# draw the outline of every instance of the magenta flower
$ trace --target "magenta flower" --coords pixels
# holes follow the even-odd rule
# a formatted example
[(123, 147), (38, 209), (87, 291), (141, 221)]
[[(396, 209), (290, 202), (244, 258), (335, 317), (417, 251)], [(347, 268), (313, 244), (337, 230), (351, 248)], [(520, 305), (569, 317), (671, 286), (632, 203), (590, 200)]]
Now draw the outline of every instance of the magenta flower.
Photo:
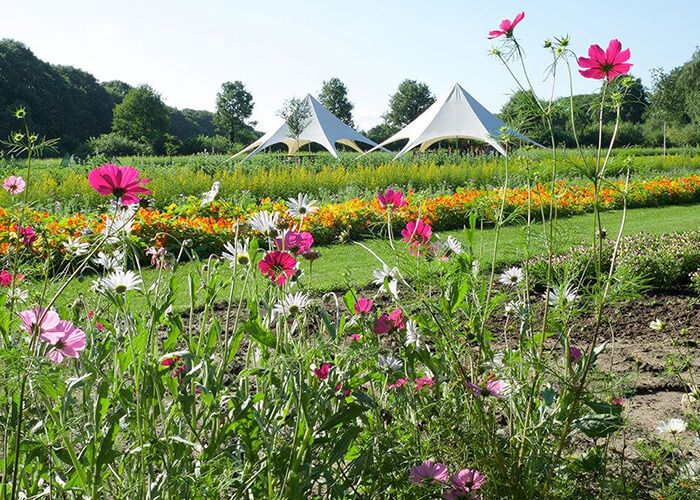
[(102, 323), (98, 322), (96, 322), (95, 327), (98, 330), (103, 330), (105, 327)]
[(572, 364), (576, 364), (577, 363), (581, 360), (583, 355), (582, 351), (579, 348), (572, 346), (569, 349), (569, 355), (571, 359)]
[(472, 491), (480, 488), (486, 480), (486, 476), (482, 475), (475, 469), (470, 469), (463, 469), (454, 473), (452, 477), (452, 483), (455, 488), (465, 491)]
[(5, 269), (0, 272), (0, 286), (6, 287), (11, 285), (14, 281), (16, 283), (24, 281), (25, 276), (21, 273), (17, 273), (14, 275)]
[(297, 267), (297, 263), (293, 256), (286, 252), (282, 251), (272, 251), (267, 254), (258, 264), (261, 273), (271, 279), (274, 284), (281, 285), (286, 283), (287, 279), (294, 275)]
[(436, 378), (432, 377), (425, 376), (421, 378), (417, 378), (413, 381), (416, 383), (415, 390), (418, 391), (427, 386), (428, 388), (432, 388), (435, 379)]
[(362, 337), (360, 334), (353, 334), (350, 336), (350, 340), (352, 341), (356, 341), (357, 342), (361, 341)]
[(410, 468), (411, 476), (410, 480), (415, 483), (421, 483), (426, 479), (431, 479), (443, 483), (447, 481), (449, 474), (447, 468), (444, 464), (438, 463), (433, 464), (431, 460), (426, 460), (421, 464)]
[(411, 249), (410, 250), (411, 255), (422, 255), (423, 251), (429, 247), (429, 241), (432, 235), (432, 231), (431, 226), (419, 219), (416, 221), (411, 221), (407, 223), (406, 228), (401, 231), (403, 237), (402, 240), (410, 245)]
[(129, 205), (139, 203), (139, 199), (138, 194), (150, 194), (149, 190), (140, 185), (148, 183), (148, 179), (139, 179), (140, 172), (132, 167), (128, 166), (120, 167), (113, 164), (106, 164), (98, 168), (94, 169), (89, 173), (88, 180), (90, 184), (99, 194), (108, 196), (111, 195), (121, 200), (122, 205)]
[(38, 238), (38, 236), (35, 232), (31, 226), (23, 226), (13, 225), (13, 230), (18, 234), (21, 239), (22, 244), (26, 247), (30, 247)]
[(323, 381), (327, 379), (329, 375), (330, 367), (331, 369), (331, 364), (325, 363), (319, 368), (314, 368), (313, 372), (319, 381)]
[(505, 35), (507, 39), (512, 37), (514, 28), (524, 19), (526, 13), (522, 12), (515, 16), (512, 22), (508, 19), (504, 19), (500, 24), (498, 30), (493, 30), (489, 32), (489, 39), (493, 39)]
[(314, 241), (313, 236), (308, 232), (302, 232), (288, 231), (285, 235), (283, 241), (280, 237), (274, 242), (278, 250), (287, 251), (295, 255), (303, 254), (309, 252)]
[(481, 386), (477, 385), (473, 383), (466, 383), (467, 387), (473, 390), (473, 395), (477, 396), (503, 398), (502, 390), (505, 390), (506, 384), (503, 382), (492, 379), (487, 381), (485, 385)]
[(373, 304), (373, 301), (365, 298), (361, 298), (354, 304), (355, 314), (366, 314), (370, 312)]
[(173, 378), (178, 378), (185, 373), (182, 373), (186, 370), (186, 366), (180, 355), (174, 357), (165, 359), (161, 361), (161, 365), (168, 367), (170, 371)]
[(18, 177), (11, 175), (3, 181), (3, 188), (13, 195), (21, 193), (25, 190), (26, 183), (22, 177)]
[(86, 335), (82, 330), (69, 321), (61, 320), (58, 326), (63, 335), (54, 343), (52, 343), (53, 347), (47, 356), (56, 363), (61, 363), (66, 357), (78, 359), (80, 352), (86, 348)]
[(375, 327), (375, 333), (379, 335), (399, 330), (405, 329), (406, 325), (406, 322), (400, 309), (396, 309), (388, 314), (382, 314), (377, 320)]
[(388, 390), (389, 389), (396, 389), (403, 386), (408, 383), (408, 379), (406, 378), (399, 378), (396, 382), (387, 385)]
[(391, 210), (402, 207), (407, 205), (407, 201), (403, 198), (403, 192), (399, 191), (394, 191), (389, 188), (383, 194), (378, 192), (377, 199), (381, 208), (385, 210)]
[(59, 324), (61, 320), (58, 314), (52, 310), (47, 310), (41, 306), (35, 308), (26, 310), (18, 313), (22, 323), (21, 327), (31, 335), (38, 331), (40, 339), (55, 345), (57, 341), (63, 338), (64, 332)]
[(629, 49), (622, 51), (622, 46), (619, 40), (614, 39), (609, 42), (608, 50), (604, 51), (599, 45), (595, 44), (591, 45), (588, 52), (589, 58), (579, 57), (578, 62), (581, 67), (588, 69), (579, 70), (582, 76), (595, 79), (602, 79), (606, 78), (611, 82), (616, 76), (627, 74), (633, 64), (625, 62), (630, 58), (631, 54)]

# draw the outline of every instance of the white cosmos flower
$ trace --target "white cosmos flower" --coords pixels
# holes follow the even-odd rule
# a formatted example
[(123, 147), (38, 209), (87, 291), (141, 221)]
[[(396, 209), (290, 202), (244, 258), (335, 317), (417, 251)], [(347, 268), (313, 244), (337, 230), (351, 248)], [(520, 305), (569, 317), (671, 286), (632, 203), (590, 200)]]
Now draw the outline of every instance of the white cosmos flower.
[(6, 300), (8, 304), (15, 302), (25, 302), (28, 298), (28, 290), (23, 290), (17, 287), (10, 287), (8, 291), (6, 296)]
[(273, 236), (271, 237), (276, 237), (278, 231), (276, 226), (278, 222), (279, 214), (276, 212), (271, 213), (266, 210), (262, 210), (253, 214), (249, 217), (248, 221), (252, 229), (263, 234)]
[(401, 369), (403, 365), (401, 361), (394, 357), (390, 355), (379, 355), (379, 359), (378, 363), (380, 368), (390, 370), (396, 371)]
[[(577, 288), (569, 286), (565, 287), (563, 290), (559, 287), (554, 286), (549, 293), (549, 304), (552, 306), (562, 305), (566, 305), (577, 301), (579, 297), (577, 294)], [(545, 300), (546, 298), (546, 292), (545, 294)]]
[(662, 433), (669, 433), (673, 435), (678, 433), (683, 432), (687, 429), (687, 425), (682, 419), (676, 418), (672, 418), (666, 421), (660, 421), (657, 427), (657, 430)]
[(111, 290), (117, 293), (122, 294), (130, 290), (136, 289), (142, 282), (141, 278), (131, 270), (125, 271), (121, 270), (117, 270), (104, 277), (100, 282), (105, 290)]
[(650, 323), (649, 326), (652, 330), (659, 332), (663, 331), (665, 328), (666, 324), (664, 321), (657, 318)]
[(373, 283), (380, 286), (383, 290), (384, 281), (387, 280), (389, 289), (392, 296), (396, 298), (398, 295), (397, 285), (398, 287), (398, 277), (399, 271), (397, 267), (389, 268), (385, 263), (382, 269), (377, 269), (372, 272), (375, 279)]
[(298, 292), (293, 294), (289, 294), (283, 299), (281, 303), (276, 304), (273, 308), (273, 312), (286, 316), (293, 316), (302, 312), (311, 302), (308, 296), (302, 292)]
[(112, 272), (118, 269), (122, 269), (123, 265), (124, 253), (116, 249), (111, 255), (101, 251), (98, 253), (97, 257), (94, 258), (94, 262), (98, 265), (104, 268), (105, 272)]
[(66, 251), (66, 253), (73, 257), (81, 256), (87, 253), (89, 248), (90, 244), (86, 242), (81, 242), (80, 237), (73, 238), (68, 235), (68, 240), (62, 244)]
[(406, 324), (406, 337), (405, 346), (414, 345), (416, 349), (419, 349), (421, 345), (421, 336), (419, 328), (416, 322), (410, 319)]
[(203, 197), (201, 204), (200, 202), (200, 207), (204, 207), (214, 201), (217, 197), (219, 193), (220, 187), (220, 181), (215, 181), (212, 186), (210, 190), (202, 195)]
[(508, 269), (501, 274), (499, 278), (500, 283), (506, 286), (514, 286), (519, 283), (523, 280), (524, 275), (521, 268), (515, 266)]
[(241, 266), (247, 266), (250, 262), (250, 257), (248, 248), (249, 246), (249, 239), (246, 239), (242, 242), (236, 239), (235, 246), (230, 242), (226, 242), (224, 246), (225, 251), (221, 253), (223, 258), (229, 261), (230, 267), (234, 267), (236, 263)]
[(316, 211), (320, 208), (315, 205), (316, 200), (309, 200), (307, 195), (299, 192), (297, 199), (291, 198), (288, 199), (288, 203), (289, 207), (287, 211), (288, 214), (294, 217), (303, 217)]

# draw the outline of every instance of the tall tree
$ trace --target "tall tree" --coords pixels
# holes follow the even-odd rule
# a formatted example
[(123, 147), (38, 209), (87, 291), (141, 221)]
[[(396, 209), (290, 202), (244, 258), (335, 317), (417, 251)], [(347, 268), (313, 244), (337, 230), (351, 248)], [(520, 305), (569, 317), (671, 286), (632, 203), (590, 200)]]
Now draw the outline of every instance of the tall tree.
[(278, 115), (285, 120), (288, 127), (289, 136), (294, 140), (297, 151), (299, 147), (299, 139), (301, 134), (308, 124), (311, 116), (311, 110), (304, 100), (294, 97), (284, 102), (283, 108), (278, 111)]
[(120, 104), (115, 107), (113, 115), (112, 131), (134, 140), (140, 140), (150, 145), (157, 151), (161, 149), (163, 138), (169, 124), (169, 112), (167, 107), (161, 99), (160, 95), (148, 85), (141, 85), (129, 91)]
[(232, 141), (234, 141), (236, 131), (241, 129), (248, 128), (245, 122), (251, 115), (253, 110), (254, 104), (252, 95), (246, 89), (244, 85), (240, 80), (233, 82), (226, 82), (222, 84), (221, 90), (216, 97), (216, 114), (214, 120), (215, 125), (223, 132), (227, 134)]
[(319, 101), (332, 113), (342, 121), (351, 127), (355, 126), (353, 121), (352, 112), (355, 106), (348, 100), (348, 91), (346, 85), (339, 79), (335, 77), (323, 82), (322, 89), (319, 95)]
[(421, 83), (414, 80), (406, 79), (398, 86), (397, 92), (390, 97), (389, 110), (383, 117), (387, 124), (396, 130), (400, 129), (410, 123), (431, 105), (436, 101), (435, 97), (430, 90), (427, 84)]

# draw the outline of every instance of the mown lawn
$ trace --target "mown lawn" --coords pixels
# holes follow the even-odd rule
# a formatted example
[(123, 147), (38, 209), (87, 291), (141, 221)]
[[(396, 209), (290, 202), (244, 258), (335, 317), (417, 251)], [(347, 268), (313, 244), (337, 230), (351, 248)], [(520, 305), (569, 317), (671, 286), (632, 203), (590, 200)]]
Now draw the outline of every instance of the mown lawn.
[[(371, 283), (373, 270), (381, 266), (376, 257), (357, 244), (345, 244), (319, 247), (321, 258), (314, 262), (311, 277), (311, 288), (318, 293), (335, 290), (344, 290), (350, 287), (362, 288)], [(624, 231), (626, 235), (642, 232), (659, 233), (700, 229), (700, 204), (629, 210)], [(588, 214), (557, 220), (556, 229), (559, 250), (564, 251), (571, 246), (592, 241), (593, 215)], [(501, 230), (498, 254), (498, 265), (503, 266), (523, 260), (526, 238), (526, 226), (506, 226)], [(186, 277), (191, 273), (198, 273), (204, 262), (187, 262), (177, 267), (175, 272), (180, 286), (175, 303), (177, 308), (189, 307), (190, 301)], [(494, 229), (478, 229), (474, 239), (475, 252), (482, 262), (490, 262), (496, 233)], [(396, 258), (386, 240), (366, 240), (361, 243), (390, 265), (394, 265)], [(623, 211), (610, 211), (602, 214), (602, 220), (609, 238), (615, 238), (619, 230)], [(63, 305), (72, 302), (78, 293), (90, 296), (91, 279), (73, 282), (63, 295)], [(542, 224), (535, 224), (532, 233), (532, 244), (535, 252), (544, 250), (542, 234), (544, 229)], [(445, 231), (437, 234), (442, 238), (452, 235), (466, 245), (466, 239), (463, 231)], [(147, 288), (157, 279), (158, 273), (152, 269), (143, 269)], [(132, 309), (136, 314), (146, 306), (137, 296), (132, 303)], [(309, 278), (309, 262), (302, 262), (306, 275), (304, 281)], [(59, 286), (51, 284), (48, 291), (54, 292)]]

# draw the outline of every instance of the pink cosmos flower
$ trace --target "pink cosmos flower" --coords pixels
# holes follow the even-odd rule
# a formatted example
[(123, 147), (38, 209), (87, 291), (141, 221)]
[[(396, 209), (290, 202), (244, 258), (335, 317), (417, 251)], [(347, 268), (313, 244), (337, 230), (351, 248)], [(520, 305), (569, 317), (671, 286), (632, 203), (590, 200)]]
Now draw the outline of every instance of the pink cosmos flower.
[(426, 460), (421, 464), (410, 468), (411, 476), (410, 480), (415, 483), (421, 483), (426, 479), (432, 479), (441, 483), (446, 482), (449, 474), (447, 468), (444, 464), (438, 463), (433, 464), (431, 460)]
[(514, 28), (524, 19), (526, 13), (522, 12), (515, 16), (512, 22), (508, 19), (504, 19), (500, 24), (498, 30), (493, 30), (489, 32), (489, 39), (493, 39), (505, 35), (507, 39), (512, 37)]
[(391, 210), (402, 207), (407, 205), (407, 201), (403, 198), (403, 192), (399, 191), (394, 191), (389, 188), (383, 194), (378, 192), (377, 199), (381, 208), (385, 210)]
[(13, 195), (21, 193), (25, 190), (26, 183), (22, 177), (17, 177), (12, 175), (5, 179), (3, 184), (3, 188)]
[[(351, 389), (346, 389), (343, 393), (344, 397), (348, 397), (351, 395), (352, 391)], [(342, 391), (342, 387), (343, 387), (341, 383), (339, 383), (335, 386), (335, 390), (340, 391)]]
[(314, 374), (320, 382), (327, 379), (329, 375), (329, 371), (331, 367), (331, 364), (325, 363), (319, 368), (314, 368)]
[(61, 320), (58, 314), (52, 310), (47, 310), (41, 306), (35, 308), (26, 310), (18, 313), (22, 323), (21, 327), (31, 335), (37, 330), (41, 339), (53, 345), (63, 337), (64, 332), (59, 324)]
[(62, 362), (66, 357), (78, 359), (80, 352), (86, 348), (86, 335), (82, 330), (69, 321), (61, 320), (58, 326), (63, 335), (54, 343), (51, 351), (49, 352), (48, 357), (56, 363)]
[(589, 58), (579, 57), (578, 62), (581, 67), (588, 69), (579, 70), (582, 76), (595, 79), (602, 79), (606, 78), (611, 82), (616, 76), (627, 74), (633, 64), (625, 62), (630, 58), (631, 54), (629, 49), (622, 51), (622, 46), (620, 40), (614, 39), (609, 42), (608, 50), (604, 51), (599, 45), (595, 44), (591, 45), (588, 52)]
[(10, 285), (14, 282), (19, 283), (23, 282), (25, 277), (22, 273), (17, 273), (14, 275), (10, 272), (6, 270), (2, 270), (0, 273), (0, 286), (6, 287)]
[(350, 340), (353, 341), (357, 341), (357, 342), (361, 341), (362, 337), (360, 334), (353, 334), (350, 336)]
[(181, 375), (184, 375), (183, 371), (186, 370), (185, 364), (182, 360), (181, 356), (174, 356), (176, 357), (164, 359), (160, 365), (168, 367), (171, 372), (173, 378), (177, 378)]
[(387, 385), (388, 390), (389, 389), (396, 389), (403, 386), (408, 383), (408, 379), (406, 378), (399, 378), (396, 382)]
[(413, 381), (416, 383), (415, 390), (418, 391), (424, 387), (432, 388), (435, 379), (436, 378), (432, 377), (425, 376), (421, 378), (417, 378)]
[(111, 195), (121, 200), (122, 205), (129, 205), (139, 203), (139, 199), (138, 194), (150, 194), (149, 190), (140, 185), (148, 183), (148, 179), (139, 179), (140, 172), (131, 166), (120, 167), (113, 164), (106, 164), (98, 168), (94, 169), (89, 173), (88, 180), (91, 186), (100, 194), (108, 196)]
[(13, 230), (18, 234), (21, 239), (22, 244), (26, 247), (30, 247), (38, 238), (38, 236), (35, 232), (31, 226), (23, 226), (13, 225)]
[(579, 348), (572, 346), (569, 349), (569, 355), (571, 359), (572, 364), (576, 364), (577, 363), (581, 360), (583, 355), (582, 351)]
[(278, 250), (290, 252), (295, 255), (304, 254), (309, 252), (314, 241), (312, 234), (308, 232), (302, 232), (288, 231), (285, 235), (283, 241), (280, 237), (274, 242)]
[(619, 398), (612, 398), (611, 400), (611, 404), (616, 405), (622, 405), (624, 400), (623, 399), (622, 397), (617, 397)]
[(104, 330), (105, 326), (101, 323), (100, 322), (96, 322), (95, 327), (98, 330)]
[(503, 398), (504, 396), (502, 393), (506, 386), (504, 382), (493, 379), (488, 380), (486, 384), (482, 386), (477, 385), (473, 383), (466, 383), (467, 387), (473, 390), (473, 395), (477, 396)]
[(396, 309), (388, 314), (382, 314), (377, 320), (374, 331), (379, 335), (399, 330), (405, 329), (406, 325), (406, 322), (400, 309)]
[(151, 257), (150, 263), (158, 270), (159, 269), (168, 270), (170, 266), (166, 258), (167, 250), (165, 247), (161, 247), (157, 248), (153, 246), (147, 248), (145, 254)]
[(486, 476), (482, 475), (475, 469), (470, 469), (463, 469), (454, 473), (452, 477), (452, 483), (455, 488), (465, 491), (472, 491), (480, 488), (486, 480)]
[(282, 285), (286, 283), (287, 279), (294, 275), (297, 267), (297, 263), (293, 256), (287, 252), (281, 251), (272, 251), (267, 254), (258, 264), (261, 274), (269, 277), (276, 285)]
[(373, 301), (365, 298), (361, 298), (354, 304), (355, 314), (366, 314), (370, 312), (373, 304)]
[(431, 226), (419, 219), (416, 221), (410, 221), (402, 231), (401, 233), (403, 237), (402, 240), (410, 245), (411, 249), (410, 250), (411, 255), (422, 255), (423, 251), (429, 247), (429, 241), (432, 235), (432, 231)]

